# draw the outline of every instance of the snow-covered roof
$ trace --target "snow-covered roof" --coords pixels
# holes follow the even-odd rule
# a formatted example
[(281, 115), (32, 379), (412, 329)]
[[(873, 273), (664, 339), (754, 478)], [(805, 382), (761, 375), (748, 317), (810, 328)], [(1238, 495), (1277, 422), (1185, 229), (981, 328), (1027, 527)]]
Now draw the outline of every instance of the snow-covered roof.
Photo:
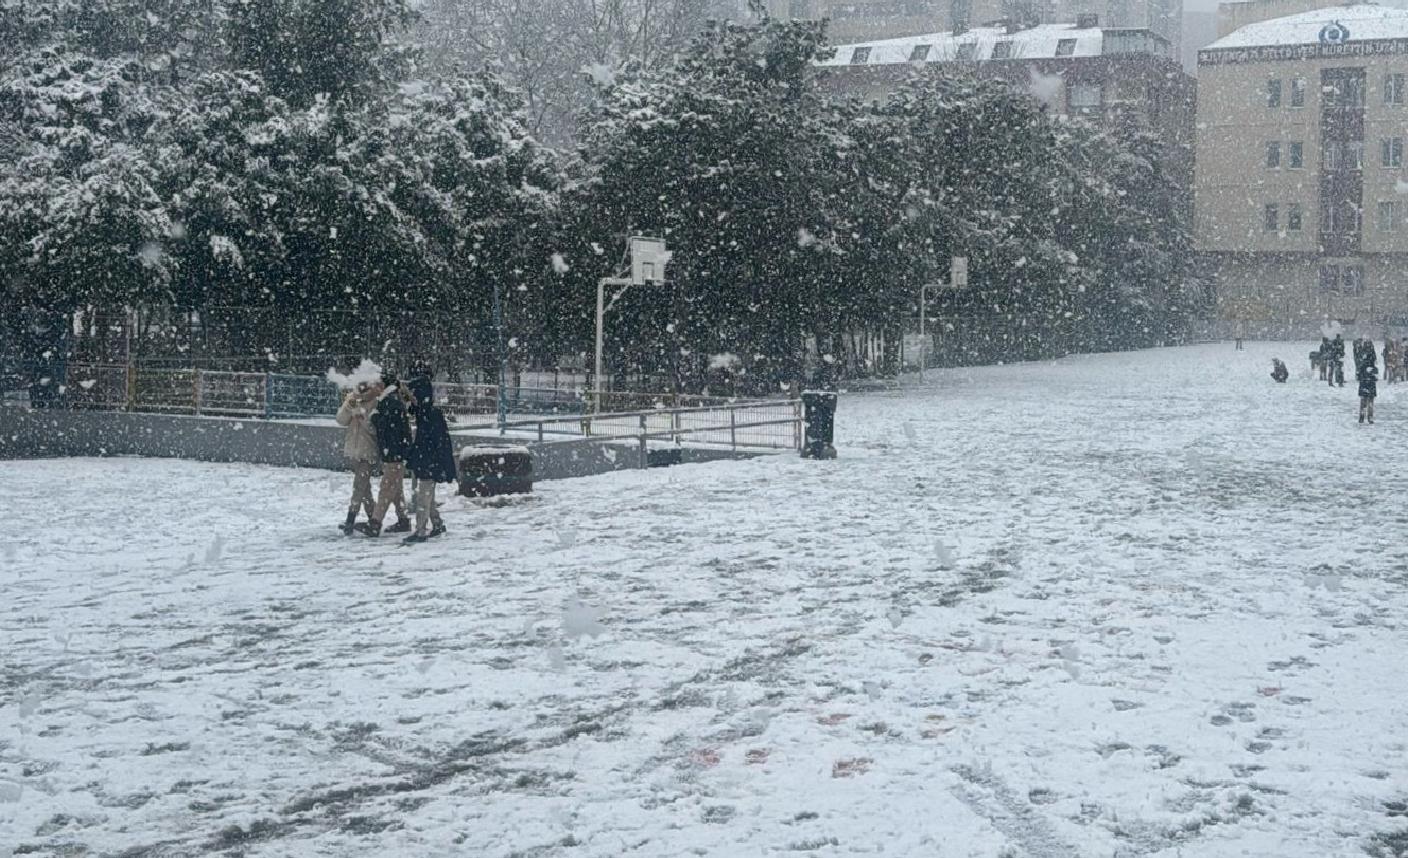
[(878, 65), (929, 62), (1024, 60), (1063, 57), (1089, 57), (1102, 55), (1104, 37), (1101, 28), (1078, 28), (1073, 24), (1050, 24), (1014, 32), (998, 27), (975, 28), (958, 34), (943, 32), (835, 46), (836, 54), (830, 59), (817, 64), (823, 66)]
[(1207, 46), (1204, 51), (1242, 48), (1329, 44), (1342, 45), (1373, 40), (1408, 39), (1408, 11), (1370, 4), (1352, 4), (1314, 10), (1246, 25)]

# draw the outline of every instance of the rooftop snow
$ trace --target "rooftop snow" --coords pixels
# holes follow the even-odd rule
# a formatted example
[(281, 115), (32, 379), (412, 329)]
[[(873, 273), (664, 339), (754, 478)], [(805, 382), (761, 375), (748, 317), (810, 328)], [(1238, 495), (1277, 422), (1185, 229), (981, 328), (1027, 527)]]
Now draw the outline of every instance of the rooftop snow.
[(1320, 9), (1246, 25), (1207, 46), (1205, 50), (1291, 45), (1320, 44), (1322, 32), (1328, 24), (1338, 23), (1348, 31), (1348, 42), (1359, 42), (1371, 40), (1408, 38), (1408, 11), (1369, 4), (1356, 4)]
[[(880, 65), (919, 62), (946, 62), (958, 60), (1019, 60), (1057, 57), (1063, 41), (1068, 42), (1058, 56), (1089, 57), (1102, 55), (1103, 31), (1099, 28), (1078, 28), (1072, 24), (1051, 24), (1011, 33), (1000, 27), (977, 28), (960, 33), (942, 32), (837, 46), (833, 58), (820, 62), (820, 66)], [(1005, 42), (1009, 45), (994, 57), (994, 47)], [(862, 52), (860, 57), (855, 56), (858, 49)]]

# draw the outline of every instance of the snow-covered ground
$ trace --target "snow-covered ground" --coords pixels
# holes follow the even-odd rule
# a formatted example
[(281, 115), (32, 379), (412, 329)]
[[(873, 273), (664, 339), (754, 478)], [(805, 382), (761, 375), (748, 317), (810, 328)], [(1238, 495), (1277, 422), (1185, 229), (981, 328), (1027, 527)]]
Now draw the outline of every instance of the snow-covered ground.
[[(541, 484), (534, 501), (497, 507), (447, 502), (448, 535), (418, 548), (338, 535), (346, 477), (278, 468), (132, 459), (0, 463), (3, 682), (0, 686), (0, 854), (332, 856), (750, 856), (772, 854), (950, 856), (1353, 856), (1393, 841), (1408, 849), (1407, 625), (1408, 388), (1383, 387), (1376, 427), (1356, 425), (1353, 383), (1334, 391), (1305, 377), (1307, 344), (1251, 344), (1244, 353), (1219, 345), (930, 374), (927, 388), (842, 398), (836, 462), (779, 457)], [(1289, 385), (1268, 379), (1272, 354), (1292, 365)]]

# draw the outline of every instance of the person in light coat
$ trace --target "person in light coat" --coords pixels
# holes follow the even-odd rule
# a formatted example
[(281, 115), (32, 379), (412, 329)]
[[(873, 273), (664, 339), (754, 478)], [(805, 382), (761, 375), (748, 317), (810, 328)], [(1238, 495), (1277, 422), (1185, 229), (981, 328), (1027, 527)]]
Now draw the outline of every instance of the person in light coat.
[(345, 535), (352, 535), (359, 508), (364, 508), (370, 520), (375, 509), (371, 486), (371, 475), (379, 459), (379, 445), (370, 419), (375, 410), (377, 402), (377, 385), (362, 383), (346, 396), (336, 415), (337, 424), (346, 427), (343, 451), (353, 473), (353, 489), (345, 522), (340, 528)]

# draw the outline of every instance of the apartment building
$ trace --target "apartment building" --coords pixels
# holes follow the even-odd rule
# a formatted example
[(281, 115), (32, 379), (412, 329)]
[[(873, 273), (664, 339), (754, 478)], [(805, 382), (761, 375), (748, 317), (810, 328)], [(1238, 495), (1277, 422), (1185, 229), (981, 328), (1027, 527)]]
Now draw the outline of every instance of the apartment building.
[(1172, 45), (1176, 55), (1181, 43), (1183, 0), (764, 0), (768, 13), (779, 20), (829, 18), (829, 38), (836, 44), (905, 37), (913, 33), (957, 32), (1008, 22), (1023, 27), (1051, 24), (1075, 24), (1079, 18), (1094, 16), (1114, 29), (1151, 30)]
[(1092, 14), (1076, 24), (1044, 25), (1020, 30), (1013, 27), (986, 27), (957, 32), (941, 32), (837, 46), (832, 59), (819, 63), (822, 85), (841, 93), (879, 101), (911, 77), (914, 66), (948, 62), (1029, 90), (1056, 115), (1080, 115), (1112, 123), (1129, 119), (1154, 130), (1170, 143), (1168, 170), (1189, 192), (1191, 205), (1195, 80), (1183, 70), (1167, 40), (1147, 29), (1102, 28)]
[(1330, 318), (1368, 333), (1408, 322), (1408, 182), (1404, 170), (1405, 141), (1408, 137), (1408, 12), (1363, 3), (1309, 11), (1243, 26), (1199, 52), (1194, 194), (1197, 243), (1216, 265), (1220, 318), (1225, 326), (1242, 328), (1252, 335), (1312, 335)]

